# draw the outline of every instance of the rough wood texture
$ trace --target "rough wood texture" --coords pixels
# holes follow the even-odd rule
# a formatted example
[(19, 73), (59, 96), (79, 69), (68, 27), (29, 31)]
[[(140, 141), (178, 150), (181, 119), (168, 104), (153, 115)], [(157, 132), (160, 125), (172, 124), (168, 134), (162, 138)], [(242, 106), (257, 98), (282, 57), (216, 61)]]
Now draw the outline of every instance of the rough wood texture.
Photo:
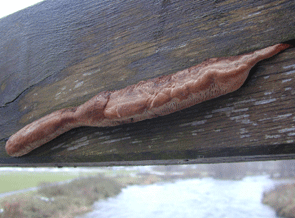
[(78, 165), (159, 164), (205, 162), (219, 162), (291, 158), (295, 155), (294, 100), (293, 76), (295, 78), (295, 48), (289, 49), (277, 56), (257, 65), (245, 85), (236, 92), (167, 116), (134, 124), (108, 128), (80, 128), (69, 132), (22, 158), (9, 158), (5, 151), (4, 145), (9, 136), (25, 125), (55, 110), (65, 107), (76, 106), (84, 102), (101, 91), (119, 89), (146, 79), (168, 74), (193, 66), (210, 57), (230, 56), (240, 54), (295, 38), (294, 15), (295, 5), (294, 1), (189, 1), (104, 1), (75, 1), (46, 1), (40, 4), (0, 20), (0, 118), (0, 165), (57, 165), (61, 166)]

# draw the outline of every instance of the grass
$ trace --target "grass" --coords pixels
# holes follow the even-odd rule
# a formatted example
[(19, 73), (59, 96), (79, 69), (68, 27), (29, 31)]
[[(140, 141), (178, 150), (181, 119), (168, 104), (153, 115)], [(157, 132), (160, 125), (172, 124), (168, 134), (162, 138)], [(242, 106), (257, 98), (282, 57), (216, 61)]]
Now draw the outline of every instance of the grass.
[(264, 193), (262, 202), (270, 206), (275, 209), (277, 215), (282, 216), (288, 218), (295, 218), (295, 184), (286, 184), (282, 185), (279, 185), (272, 190)]
[(92, 205), (95, 201), (116, 195), (121, 191), (122, 186), (112, 179), (107, 178), (102, 175), (95, 175), (97, 176), (86, 177), (73, 180), (69, 183), (61, 184), (57, 184), (43, 183), (38, 190), (35, 192), (24, 193), (19, 195), (9, 196), (1, 199), (0, 204), (1, 211), (0, 214), (0, 218), (29, 217), (65, 217), (70, 218), (76, 215), (90, 211)]
[[(33, 187), (37, 187), (40, 183), (47, 182), (57, 182), (64, 181), (76, 178), (81, 176), (81, 174), (78, 174), (74, 172), (68, 171), (70, 172), (31, 172), (23, 171), (17, 172), (0, 172), (0, 193), (2, 193), (19, 190), (25, 189)], [(92, 175), (95, 173), (91, 173), (89, 172), (87, 173), (82, 174), (82, 176), (88, 175)]]

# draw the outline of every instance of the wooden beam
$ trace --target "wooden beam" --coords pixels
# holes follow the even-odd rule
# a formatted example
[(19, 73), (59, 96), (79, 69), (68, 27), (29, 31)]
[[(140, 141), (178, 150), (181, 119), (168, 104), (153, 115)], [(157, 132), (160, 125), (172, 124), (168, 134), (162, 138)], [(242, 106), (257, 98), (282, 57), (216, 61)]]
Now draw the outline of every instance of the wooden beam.
[(9, 136), (27, 124), (55, 110), (81, 104), (101, 91), (119, 89), (146, 79), (173, 73), (200, 63), (206, 58), (237, 55), (284, 41), (295, 39), (294, 15), (295, 3), (290, 0), (253, 2), (228, 0), (222, 1), (168, 1), (113, 1), (68, 1), (46, 1), (0, 20), (0, 61), (0, 165), (5, 166), (50, 166), (157, 164), (225, 162), (232, 161), (283, 159), (294, 158), (295, 118), (293, 80), (295, 76), (295, 49), (291, 48), (276, 56), (260, 63), (252, 70), (249, 78), (242, 88), (233, 93), (167, 116), (132, 124), (109, 128), (95, 128), (85, 127), (72, 130), (22, 158), (11, 158), (5, 153), (4, 145)]

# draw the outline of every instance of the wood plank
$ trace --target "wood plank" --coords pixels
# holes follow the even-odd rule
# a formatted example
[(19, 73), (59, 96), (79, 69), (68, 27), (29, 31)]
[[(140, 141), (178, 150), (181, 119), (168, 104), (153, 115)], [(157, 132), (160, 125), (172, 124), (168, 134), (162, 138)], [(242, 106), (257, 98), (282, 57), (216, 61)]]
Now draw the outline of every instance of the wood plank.
[(295, 38), (294, 15), (295, 1), (261, 1), (257, 2), (228, 0), (222, 1), (113, 1), (77, 1), (46, 1), (0, 20), (0, 67), (0, 165), (38, 166), (45, 165), (104, 165), (157, 164), (216, 162), (292, 158), (295, 152), (294, 147), (295, 132), (294, 123), (294, 92), (292, 84), (295, 66), (294, 47), (257, 65), (253, 70), (249, 79), (241, 89), (233, 93), (167, 116), (119, 127), (105, 128), (95, 128), (83, 127), (71, 131), (22, 158), (11, 158), (6, 155), (4, 145), (9, 136), (27, 124), (57, 109), (79, 105), (101, 91), (119, 89), (146, 79), (168, 74), (196, 65), (206, 58), (236, 55)]

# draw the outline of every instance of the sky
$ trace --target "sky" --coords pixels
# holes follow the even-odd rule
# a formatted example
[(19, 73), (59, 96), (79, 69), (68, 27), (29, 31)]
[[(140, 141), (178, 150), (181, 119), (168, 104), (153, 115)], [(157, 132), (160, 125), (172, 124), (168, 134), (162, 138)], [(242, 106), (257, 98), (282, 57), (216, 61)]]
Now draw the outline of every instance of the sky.
[(0, 0), (0, 18), (4, 17), (15, 12), (30, 6), (42, 1), (43, 0)]

